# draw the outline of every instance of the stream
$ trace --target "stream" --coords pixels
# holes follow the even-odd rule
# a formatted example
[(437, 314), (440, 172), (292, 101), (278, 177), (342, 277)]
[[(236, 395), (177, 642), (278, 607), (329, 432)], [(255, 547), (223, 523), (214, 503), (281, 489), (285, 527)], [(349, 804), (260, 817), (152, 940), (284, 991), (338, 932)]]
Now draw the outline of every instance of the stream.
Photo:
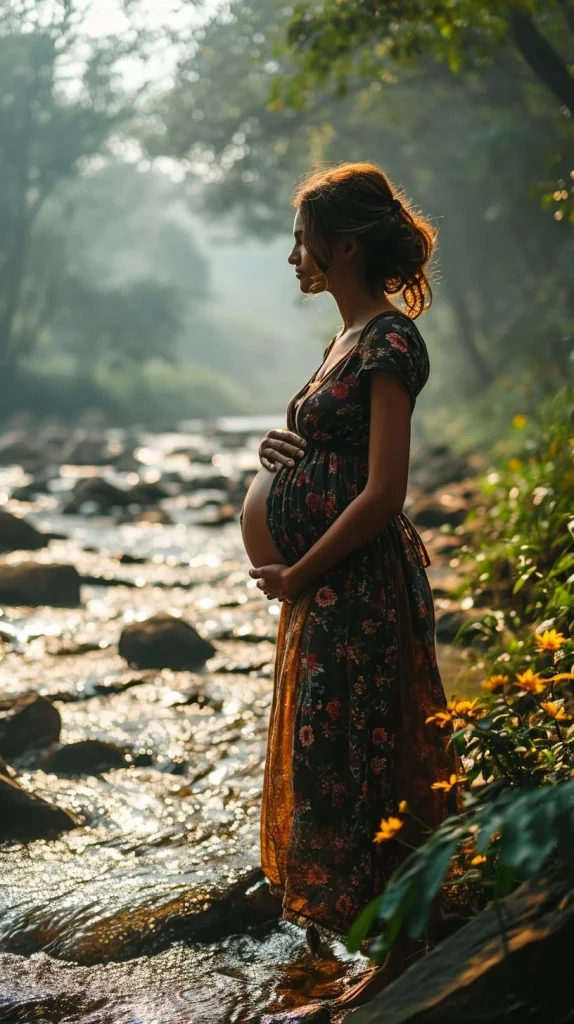
[[(66, 608), (5, 606), (0, 616), (0, 694), (3, 701), (31, 692), (50, 698), (62, 719), (59, 739), (42, 749), (24, 749), (7, 760), (14, 779), (25, 789), (72, 813), (78, 826), (56, 838), (4, 843), (0, 849), (0, 1022), (54, 1024), (255, 1024), (262, 1016), (337, 993), (367, 962), (348, 953), (343, 943), (325, 937), (317, 957), (310, 957), (303, 930), (278, 918), (277, 907), (264, 886), (259, 864), (259, 811), (279, 604), (265, 600), (247, 574), (248, 564), (242, 548), (237, 513), (250, 474), (257, 468), (257, 442), (268, 423), (236, 420), (210, 425), (190, 423), (173, 432), (98, 431), (72, 444), (62, 431), (35, 440), (20, 463), (4, 458), (0, 467), (1, 506), (56, 537), (40, 551), (4, 553), (0, 563), (73, 564), (81, 576), (81, 605)], [(198, 672), (130, 667), (117, 651), (123, 626), (160, 613), (181, 617), (213, 644), (215, 653)], [(90, 494), (69, 513), (84, 483), (102, 479), (123, 490), (143, 484), (162, 491), (144, 517), (138, 503), (102, 509)], [(86, 740), (104, 741), (118, 764), (105, 770), (54, 767), (53, 752)], [(430, 572), (439, 608), (449, 609), (448, 584), (453, 572), (446, 555), (433, 554), (437, 531), (422, 533), (434, 561)], [(440, 644), (439, 659), (448, 693), (464, 675), (460, 651)], [(99, 446), (98, 461), (81, 463), (83, 443), (86, 455)]]

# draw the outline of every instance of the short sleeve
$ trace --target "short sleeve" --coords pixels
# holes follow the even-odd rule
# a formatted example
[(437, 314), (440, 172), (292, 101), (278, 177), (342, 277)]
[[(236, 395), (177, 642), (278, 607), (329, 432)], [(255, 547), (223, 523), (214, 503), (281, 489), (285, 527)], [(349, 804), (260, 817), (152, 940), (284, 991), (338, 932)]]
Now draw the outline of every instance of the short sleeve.
[(392, 317), (383, 315), (368, 326), (358, 346), (360, 361), (359, 374), (375, 371), (393, 373), (402, 381), (410, 395), (412, 408), (429, 375), (429, 360), (425, 343), (416, 326), (403, 316)]

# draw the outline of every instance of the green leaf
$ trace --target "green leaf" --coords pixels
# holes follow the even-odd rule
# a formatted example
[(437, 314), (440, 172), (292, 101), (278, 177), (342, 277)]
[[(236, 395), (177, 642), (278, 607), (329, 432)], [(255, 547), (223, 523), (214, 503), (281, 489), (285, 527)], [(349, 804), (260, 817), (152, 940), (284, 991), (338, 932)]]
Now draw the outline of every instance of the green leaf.
[(352, 953), (357, 952), (360, 948), (361, 943), (366, 937), (378, 915), (379, 907), (382, 898), (378, 896), (369, 903), (352, 925), (347, 937), (347, 949)]
[(413, 905), (407, 922), (409, 938), (417, 939), (424, 933), (432, 903), (444, 880), (449, 866), (458, 844), (455, 840), (439, 846), (428, 859), (421, 878), (417, 894), (417, 899), (413, 901)]

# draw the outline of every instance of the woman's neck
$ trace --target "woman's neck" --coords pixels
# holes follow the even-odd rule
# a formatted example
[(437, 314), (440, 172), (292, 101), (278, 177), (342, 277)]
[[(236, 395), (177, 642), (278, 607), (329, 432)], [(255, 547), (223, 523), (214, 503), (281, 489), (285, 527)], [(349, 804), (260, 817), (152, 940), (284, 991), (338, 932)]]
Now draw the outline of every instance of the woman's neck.
[(344, 289), (331, 291), (342, 318), (344, 332), (351, 331), (361, 328), (380, 312), (389, 311), (396, 309), (383, 291), (375, 297), (365, 289), (360, 288)]

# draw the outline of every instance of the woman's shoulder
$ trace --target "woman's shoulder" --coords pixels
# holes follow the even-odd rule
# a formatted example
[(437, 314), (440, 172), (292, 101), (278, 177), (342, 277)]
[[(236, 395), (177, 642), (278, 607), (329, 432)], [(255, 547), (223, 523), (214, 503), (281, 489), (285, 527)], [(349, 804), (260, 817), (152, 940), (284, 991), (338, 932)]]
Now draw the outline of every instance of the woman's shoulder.
[(428, 352), (425, 342), (417, 325), (410, 317), (399, 311), (385, 311), (374, 318), (367, 326), (359, 342), (358, 349), (362, 369), (397, 372), (408, 385), (413, 398), (418, 394), (428, 379), (430, 368)]

